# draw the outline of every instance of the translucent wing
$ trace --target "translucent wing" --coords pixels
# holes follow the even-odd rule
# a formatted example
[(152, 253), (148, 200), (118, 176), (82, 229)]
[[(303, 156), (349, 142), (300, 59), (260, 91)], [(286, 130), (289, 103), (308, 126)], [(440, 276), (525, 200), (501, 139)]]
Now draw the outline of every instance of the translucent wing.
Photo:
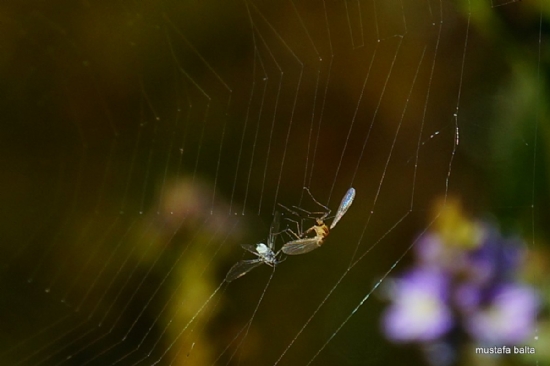
[(356, 192), (354, 188), (350, 188), (346, 193), (343, 198), (332, 222), (330, 226), (330, 229), (334, 228), (347, 211), (353, 202)]
[(241, 260), (231, 267), (226, 276), (225, 281), (230, 282), (245, 275), (245, 274), (262, 264), (262, 261), (259, 259), (254, 259), (252, 260)]
[(309, 252), (318, 248), (322, 245), (323, 241), (318, 238), (314, 237), (315, 238), (310, 238), (300, 239), (288, 242), (282, 246), (282, 250), (284, 254), (291, 255), (295, 255), (304, 254)]

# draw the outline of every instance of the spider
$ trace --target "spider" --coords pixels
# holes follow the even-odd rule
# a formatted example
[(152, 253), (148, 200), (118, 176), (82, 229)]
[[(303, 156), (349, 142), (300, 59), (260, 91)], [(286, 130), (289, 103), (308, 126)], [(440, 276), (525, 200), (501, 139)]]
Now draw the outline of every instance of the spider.
[[(305, 212), (309, 215), (320, 214), (323, 216), (315, 218), (315, 224), (309, 228), (303, 233), (300, 226), (297, 222), (298, 234), (290, 229), (286, 229), (297, 238), (288, 242), (283, 245), (281, 251), (288, 255), (294, 255), (305, 254), (322, 246), (331, 229), (335, 227), (340, 220), (350, 207), (355, 197), (355, 189), (351, 188), (347, 191), (342, 200), (335, 216), (329, 228), (324, 221), (330, 215), (331, 210), (317, 201), (310, 192), (308, 188), (304, 187), (314, 202), (326, 210), (323, 212), (308, 212), (298, 207), (293, 207)], [(298, 213), (280, 205), (290, 212), (296, 215)], [(306, 236), (312, 232), (316, 235), (310, 237)]]
[(279, 220), (280, 214), (276, 212), (270, 228), (270, 233), (268, 238), (267, 245), (263, 243), (259, 243), (255, 245), (245, 244), (241, 244), (242, 248), (257, 256), (257, 259), (245, 260), (241, 260), (231, 267), (226, 276), (225, 281), (230, 282), (243, 276), (253, 269), (264, 263), (271, 267), (274, 267), (285, 259), (279, 261), (278, 257), (281, 251), (274, 252), (274, 246), (279, 225)]

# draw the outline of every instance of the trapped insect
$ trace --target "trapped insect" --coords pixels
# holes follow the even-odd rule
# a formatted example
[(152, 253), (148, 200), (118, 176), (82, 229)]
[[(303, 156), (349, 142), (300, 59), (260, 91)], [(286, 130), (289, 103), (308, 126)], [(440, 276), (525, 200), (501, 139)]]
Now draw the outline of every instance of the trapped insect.
[[(352, 204), (355, 197), (355, 189), (351, 188), (347, 191), (342, 200), (331, 224), (329, 228), (324, 221), (330, 214), (331, 210), (317, 201), (311, 194), (309, 189), (305, 188), (315, 203), (324, 208), (325, 212), (315, 213), (310, 213), (297, 207), (296, 208), (306, 212), (310, 215), (313, 214), (322, 214), (322, 216), (315, 218), (316, 223), (304, 232), (303, 232), (297, 223), (299, 233), (294, 232), (290, 229), (286, 229), (294, 235), (297, 239), (291, 241), (284, 244), (282, 248), (282, 252), (288, 255), (297, 255), (307, 253), (320, 247), (330, 232), (330, 229), (334, 228)], [(306, 236), (312, 232), (316, 234), (312, 237), (308, 237)], [(296, 214), (296, 213), (285, 207), (289, 211)]]
[(245, 260), (241, 260), (231, 267), (225, 278), (225, 282), (230, 282), (247, 274), (248, 272), (264, 263), (272, 267), (274, 267), (283, 260), (278, 259), (281, 250), (275, 253), (274, 248), (276, 237), (278, 234), (280, 214), (276, 211), (272, 224), (271, 224), (269, 236), (267, 241), (267, 245), (263, 243), (259, 243), (255, 245), (241, 244), (242, 248), (257, 256), (257, 259)]

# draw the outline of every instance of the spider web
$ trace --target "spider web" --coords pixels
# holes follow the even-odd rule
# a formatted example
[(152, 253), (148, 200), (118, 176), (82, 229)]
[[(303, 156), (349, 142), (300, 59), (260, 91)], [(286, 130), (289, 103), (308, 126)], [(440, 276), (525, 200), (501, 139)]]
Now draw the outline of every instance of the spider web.
[[(434, 200), (467, 191), (474, 204), (484, 193), (473, 188), (470, 154), (477, 147), (474, 135), (483, 129), (473, 102), (488, 106), (494, 90), (478, 82), (479, 74), (496, 81), (507, 74), (505, 62), (489, 51), (471, 22), (487, 12), (514, 12), (528, 2), (370, 1), (288, 1), (278, 2), (126, 2), (8, 5), (4, 17), (8, 95), (2, 107), (9, 122), (4, 129), (4, 242), (1, 254), (3, 294), (0, 359), (9, 365), (170, 365), (385, 364), (397, 359), (379, 333), (380, 302), (371, 296), (406, 256), (418, 234), (430, 228)], [(230, 284), (224, 282), (226, 271), (238, 260), (251, 258), (238, 244), (266, 242), (273, 213), (283, 204), (314, 212), (320, 209), (302, 187), (334, 212), (349, 187), (357, 189), (356, 201), (320, 249), (305, 255), (290, 257), (274, 269), (264, 265)], [(535, 179), (537, 129), (524, 137), (533, 167), (529, 182)], [(536, 38), (532, 40), (533, 61), (540, 55)], [(534, 195), (519, 205), (534, 209)], [(288, 237), (281, 233), (275, 244), (277, 251)]]

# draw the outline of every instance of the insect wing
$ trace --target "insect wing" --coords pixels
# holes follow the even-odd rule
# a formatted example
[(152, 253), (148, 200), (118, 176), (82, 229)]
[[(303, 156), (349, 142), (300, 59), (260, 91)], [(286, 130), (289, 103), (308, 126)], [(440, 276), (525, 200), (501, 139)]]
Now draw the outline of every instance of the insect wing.
[(258, 259), (251, 260), (241, 260), (231, 267), (226, 276), (225, 281), (230, 282), (243, 276), (250, 271), (255, 268), (262, 264), (262, 261)]
[(304, 254), (314, 250), (320, 247), (319, 242), (317, 238), (307, 238), (305, 239), (300, 239), (289, 242), (283, 245), (282, 250), (284, 254), (291, 255), (295, 255)]
[(330, 229), (334, 228), (347, 211), (353, 202), (356, 192), (354, 188), (350, 188), (346, 193), (342, 200), (335, 216), (330, 226)]

